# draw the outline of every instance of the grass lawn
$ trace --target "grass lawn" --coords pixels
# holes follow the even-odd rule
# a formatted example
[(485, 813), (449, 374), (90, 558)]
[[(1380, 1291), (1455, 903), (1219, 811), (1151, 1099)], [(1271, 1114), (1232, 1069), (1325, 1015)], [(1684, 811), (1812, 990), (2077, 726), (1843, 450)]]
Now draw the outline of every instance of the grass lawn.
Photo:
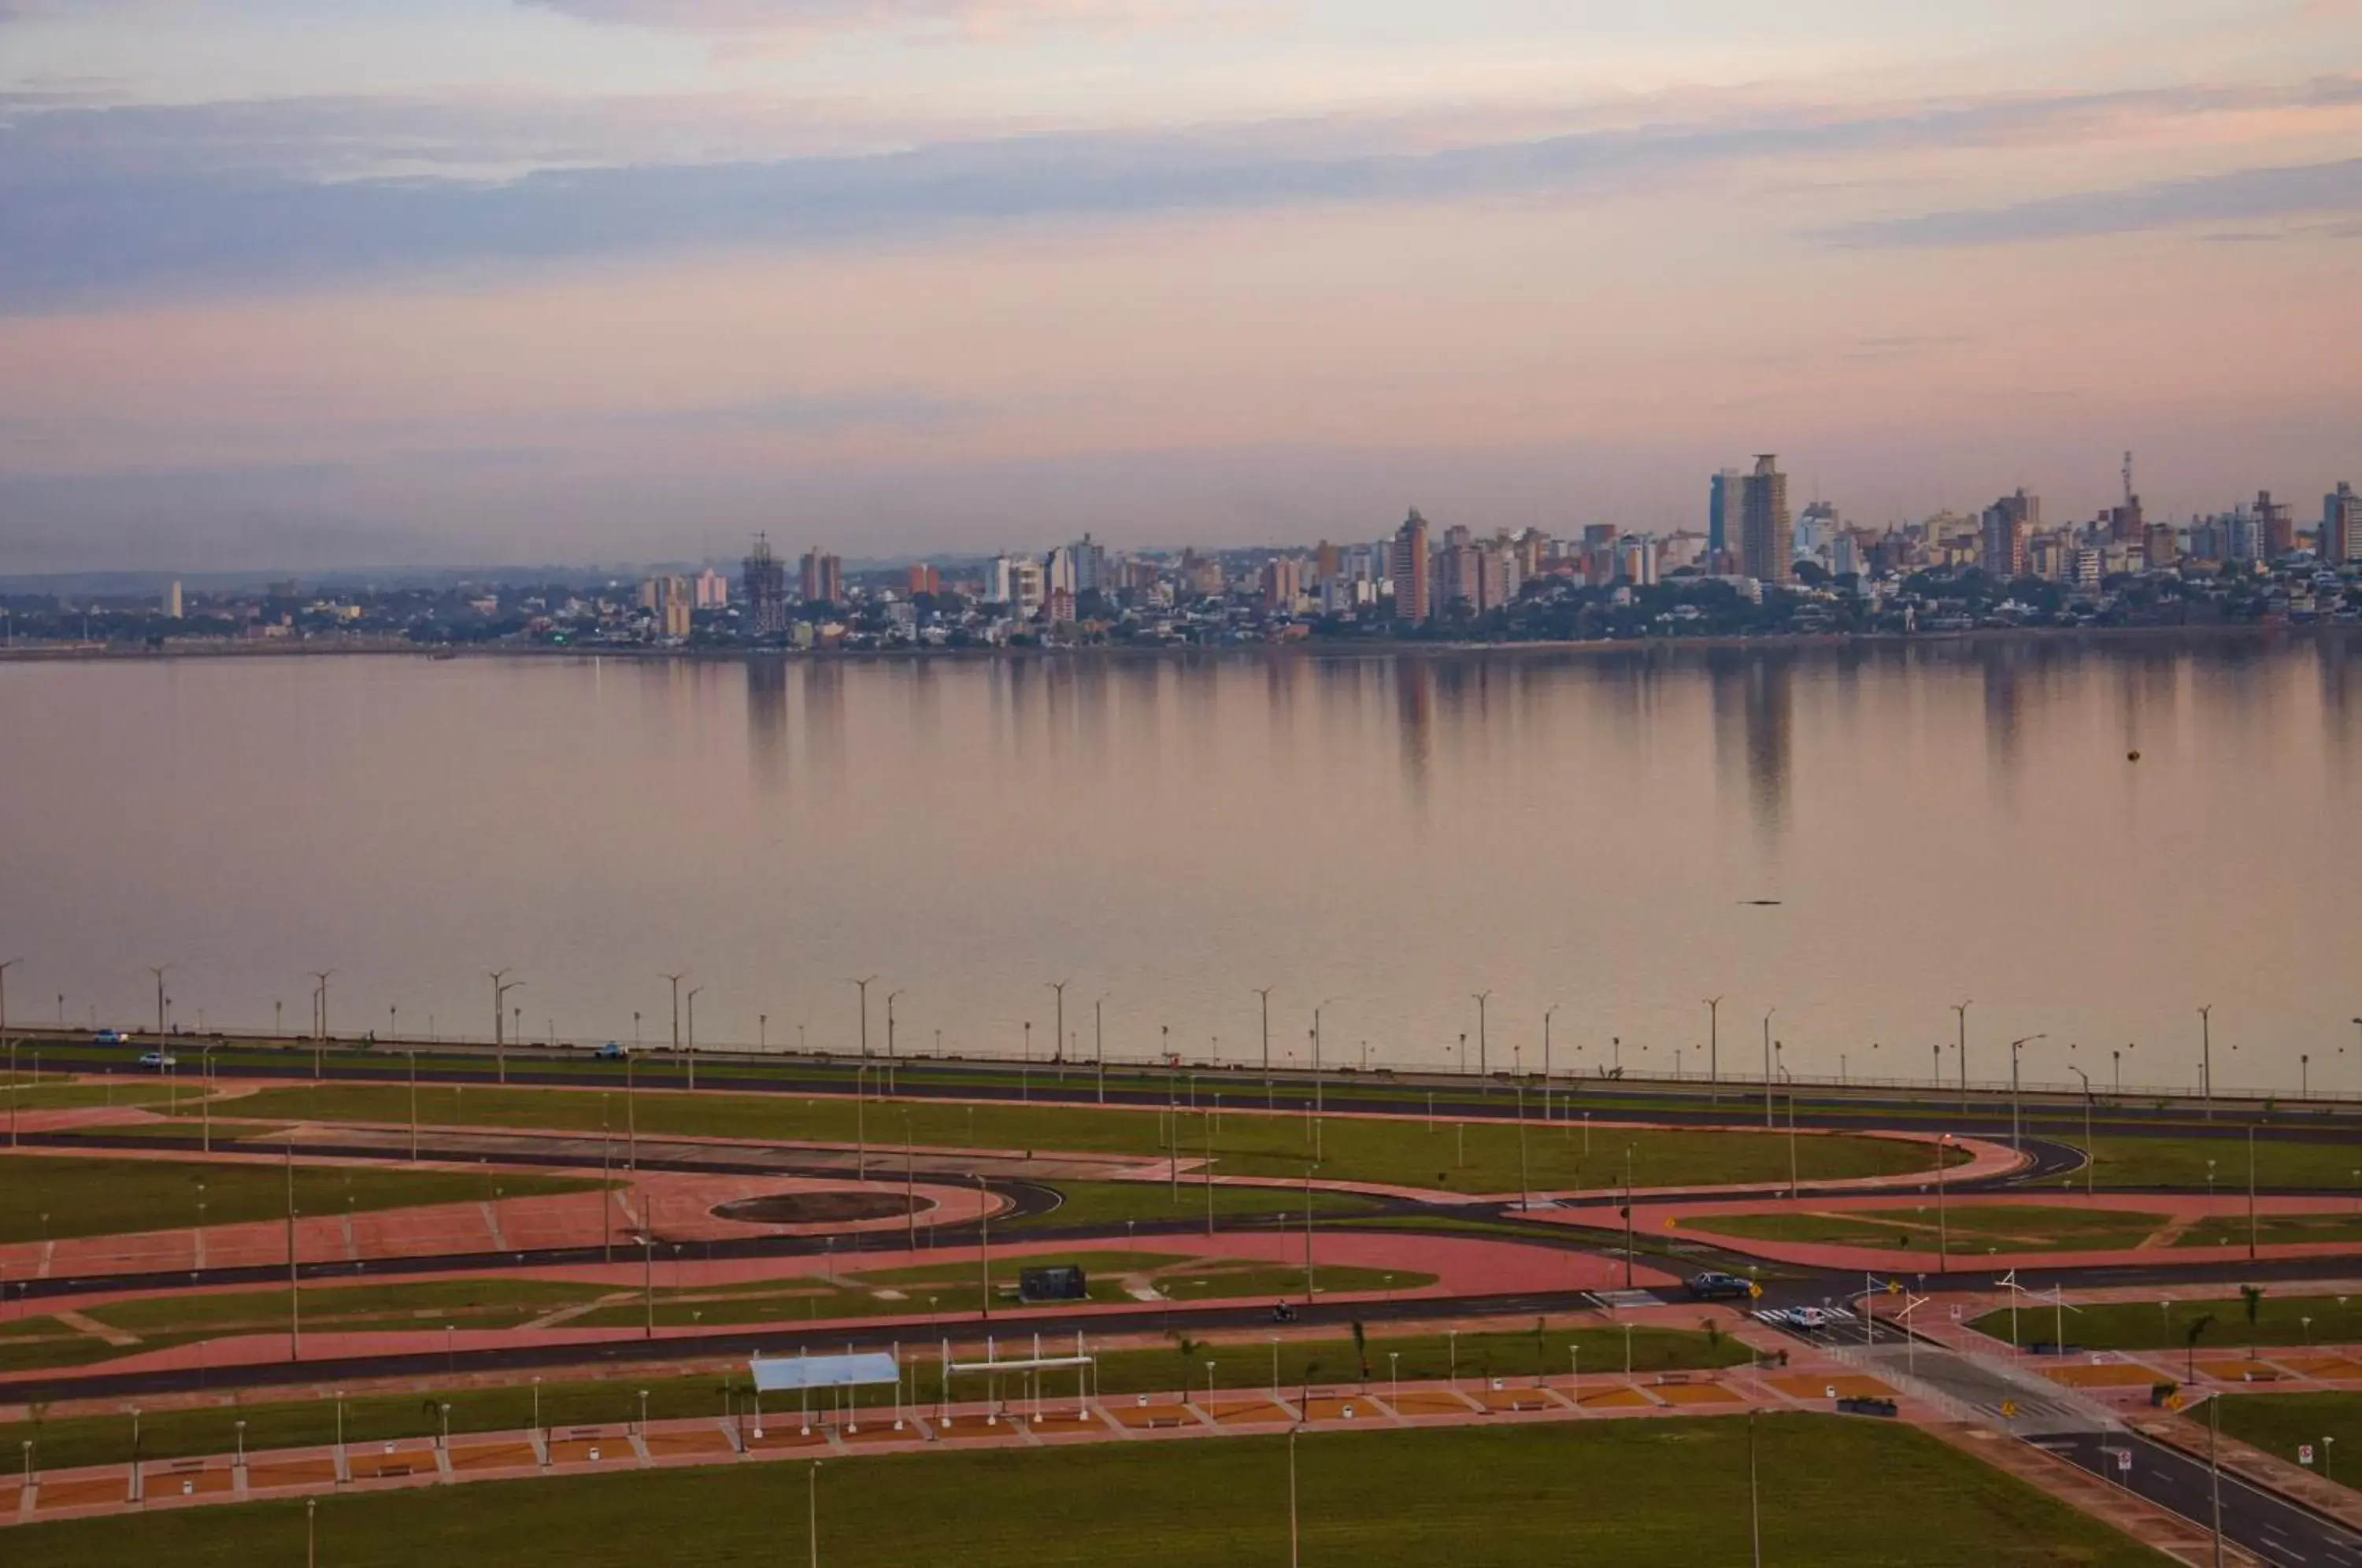
[[(2294, 1463), (2299, 1460), (2299, 1445), (2311, 1444), (2314, 1451), (2313, 1470), (2352, 1488), (2362, 1483), (2362, 1393), (2310, 1393), (2283, 1395), (2235, 1395), (2217, 1397), (2222, 1431)], [(2191, 1418), (2204, 1425), (2203, 1410)]]
[[(2182, 1350), (2187, 1346), (2190, 1323), (2207, 1315), (2213, 1320), (2197, 1342), (2201, 1353), (2232, 1352), (2249, 1345), (2270, 1346), (2362, 1342), (2362, 1295), (2341, 1303), (2336, 1297), (2263, 1296), (2255, 1327), (2247, 1323), (2244, 1300), (2236, 1296), (2217, 1299), (2083, 1305), (2078, 1311), (2070, 1297), (2064, 1331), (2069, 1343), (2092, 1350)], [(2027, 1301), (2019, 1312), (2019, 1342), (2049, 1342), (2056, 1333), (2056, 1315), (2050, 1308)], [(2006, 1342), (2011, 1337), (2010, 1312), (2005, 1309), (1984, 1315), (1970, 1325), (1979, 1331)]]
[(1698, 1231), (1740, 1238), (1914, 1252), (1937, 1255), (1940, 1237), (1948, 1230), (1950, 1254), (1962, 1257), (1992, 1249), (2009, 1253), (2114, 1249), (2136, 1245), (2167, 1222), (2163, 1215), (2113, 1209), (1951, 1202), (1947, 1206), (1940, 1228), (1935, 1206), (1822, 1212), (1778, 1212), (1700, 1218), (1687, 1227)]
[(9, 1091), (0, 1092), (0, 1123), (5, 1121), (6, 1108), (11, 1104), (23, 1110), (161, 1104), (171, 1098), (171, 1087), (161, 1082), (116, 1083), (27, 1082)]
[[(200, 1199), (207, 1226), (283, 1217), (288, 1191), (285, 1172), (274, 1164), (19, 1154), (0, 1156), (0, 1243), (174, 1229), (196, 1225)], [(596, 1181), (503, 1172), (494, 1175), (319, 1166), (298, 1164), (294, 1168), (294, 1194), (298, 1213), (357, 1212), (491, 1198), (496, 1186), (510, 1197), (590, 1190)]]
[[(1749, 1550), (1748, 1425), (1727, 1418), (1311, 1436), (1296, 1451), (1304, 1559), (1308, 1563), (1501, 1565), (1592, 1560), (1639, 1568), (1743, 1561)], [(1287, 1551), (1287, 1446), (1279, 1438), (1238, 1439), (831, 1460), (815, 1474), (820, 1557), (833, 1564), (1098, 1564), (1151, 1557), (1163, 1568), (1276, 1561)], [(791, 1561), (807, 1550), (799, 1512), (806, 1468), (754, 1464), (322, 1498), (317, 1518), (321, 1560), (353, 1568), (439, 1561), (567, 1564), (570, 1568)], [(1802, 1414), (1766, 1418), (1758, 1427), (1765, 1560), (1845, 1567), (1908, 1560), (1923, 1568), (2053, 1564), (2116, 1568), (2163, 1562), (2127, 1538), (1909, 1428)], [(301, 1560), (305, 1508), (295, 1502), (183, 1509), (84, 1522), (28, 1525), (10, 1533), (12, 1551), (50, 1568), (170, 1560), (182, 1568)]]
[[(454, 1326), (508, 1328), (567, 1306), (592, 1300), (611, 1292), (598, 1286), (494, 1276), (380, 1285), (322, 1284), (306, 1286), (301, 1293), (302, 1322), (305, 1328), (324, 1331)], [(253, 1331), (283, 1331), (289, 1320), (289, 1294), (284, 1288), (272, 1290), (180, 1294), (124, 1301), (88, 1309), (87, 1315), (103, 1325), (142, 1335), (196, 1331), (221, 1335)]]
[[(1300, 1176), (1316, 1145), (1311, 1120), (1293, 1114), (1210, 1116), (1211, 1099), (1179, 1113), (999, 1104), (871, 1103), (861, 1116), (848, 1098), (642, 1092), (633, 1113), (641, 1132), (854, 1143), (863, 1132), (878, 1148), (910, 1136), (921, 1146), (1157, 1155), (1177, 1123), (1179, 1155), (1201, 1158), (1210, 1146), (1219, 1174)], [(1524, 1170), (1534, 1191), (1620, 1185), (1628, 1174), (1640, 1187), (1786, 1180), (1792, 1142), (1783, 1133), (1588, 1131), (1577, 1122), (1536, 1122), (1526, 1127)], [(1330, 1117), (1319, 1124), (1319, 1177), (1486, 1193), (1516, 1192), (1520, 1185), (1519, 1128), (1511, 1123), (1455, 1123)], [(622, 1094), (423, 1085), (418, 1092), (420, 1120), (436, 1125), (594, 1130), (624, 1125)], [(216, 1111), (264, 1118), (407, 1121), (408, 1088), (332, 1084), (268, 1089), (216, 1107)], [(1805, 1180), (1897, 1174), (1933, 1168), (1934, 1152), (1924, 1146), (1843, 1134), (1794, 1140), (1796, 1168)]]
[[(942, 1263), (891, 1270), (847, 1272), (849, 1259), (841, 1261), (833, 1275), (657, 1293), (654, 1306), (657, 1326), (712, 1326), (876, 1316), (924, 1315), (975, 1319), (986, 1297), (975, 1255), (948, 1249)], [(1089, 1300), (1111, 1305), (1133, 1301), (1129, 1286), (1135, 1281), (1152, 1285), (1176, 1301), (1301, 1295), (1306, 1276), (1299, 1266), (1169, 1253), (1084, 1252), (999, 1259), (991, 1267), (995, 1303), (1008, 1300), (1022, 1268), (1073, 1264), (1087, 1270)], [(1318, 1293), (1420, 1288), (1434, 1282), (1433, 1275), (1322, 1264), (1314, 1271)], [(568, 1326), (596, 1328), (636, 1325), (646, 1321), (647, 1304), (637, 1298), (617, 1301), (568, 1320)]]
[[(2305, 1215), (2259, 1216), (2252, 1237), (2258, 1245), (2311, 1242), (2342, 1242), (2362, 1241), (2362, 1215), (2314, 1214)], [(2177, 1246), (2246, 1246), (2250, 1240), (2250, 1229), (2245, 1215), (2212, 1216), (2191, 1226), (2174, 1242)]]
[[(2248, 1176), (2248, 1143), (2243, 1135), (2209, 1136), (2094, 1136), (2095, 1182), (2100, 1187), (2208, 1189), (2211, 1165), (2214, 1190), (2225, 1194), (2245, 1190)], [(2263, 1188), (2310, 1188), (2362, 1193), (2362, 1146), (2352, 1138), (2324, 1134), (2313, 1141), (2259, 1135), (2254, 1142), (2257, 1184)], [(2079, 1171), (2048, 1179), (2043, 1186), (2081, 1187), (2087, 1173)], [(2070, 1132), (2049, 1132), (2055, 1141), (2084, 1147), (2080, 1125)]]
[[(1048, 1213), (994, 1222), (995, 1232), (1067, 1227), (1103, 1226), (1134, 1220), (1143, 1221), (1202, 1221), (1207, 1212), (1209, 1188), (1203, 1184), (1183, 1183), (1177, 1199), (1167, 1185), (1158, 1183), (1062, 1181), (1054, 1185), (1064, 1201)], [(1217, 1186), (1210, 1187), (1213, 1210), (1219, 1220), (1304, 1213), (1305, 1200), (1301, 1189)], [(1378, 1213), (1376, 1202), (1352, 1194), (1314, 1190), (1313, 1212), (1323, 1217)]]

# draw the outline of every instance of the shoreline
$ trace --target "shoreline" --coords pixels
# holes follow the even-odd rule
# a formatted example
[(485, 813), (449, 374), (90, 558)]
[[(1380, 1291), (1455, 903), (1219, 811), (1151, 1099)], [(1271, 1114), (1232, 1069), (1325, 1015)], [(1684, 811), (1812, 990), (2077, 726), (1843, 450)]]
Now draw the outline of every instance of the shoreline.
[(1621, 657), (1698, 652), (1875, 652), (2003, 645), (2105, 646), (2142, 642), (2276, 644), (2344, 636), (2356, 627), (2330, 622), (2301, 626), (2284, 624), (2079, 627), (1993, 627), (1939, 633), (1806, 634), (1623, 639), (1440, 643), (1402, 640), (1264, 642), (1216, 646), (1110, 645), (1019, 647), (800, 649), (423, 645), (388, 638), (186, 642), (159, 647), (47, 644), (0, 647), (0, 664), (83, 664), (209, 659), (403, 657), (434, 662), (476, 659), (537, 658), (744, 663), (774, 658), (783, 663), (1093, 659), (1368, 658), (1407, 656), (1423, 658)]

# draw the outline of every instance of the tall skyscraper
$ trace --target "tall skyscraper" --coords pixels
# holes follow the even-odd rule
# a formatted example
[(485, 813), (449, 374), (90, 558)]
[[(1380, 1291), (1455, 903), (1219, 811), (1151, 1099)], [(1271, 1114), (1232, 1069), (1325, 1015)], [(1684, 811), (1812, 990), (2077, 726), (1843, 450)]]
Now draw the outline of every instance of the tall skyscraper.
[(2258, 491), (2255, 510), (2260, 533), (2263, 557), (2267, 561), (2277, 561), (2293, 553), (2296, 548), (2296, 534), (2292, 504), (2285, 502), (2275, 502), (2268, 490)]
[[(1719, 558), (1731, 548), (1742, 529), (1742, 501), (1744, 476), (1738, 469), (1725, 469), (1711, 480), (1707, 535), (1707, 549), (1712, 557)], [(1718, 564), (1711, 563), (1713, 569), (1720, 569)]]
[(748, 630), (758, 638), (783, 635), (788, 629), (789, 615), (786, 594), (784, 565), (773, 552), (766, 536), (758, 535), (750, 554), (742, 561), (742, 596), (747, 604)]
[(1793, 520), (1787, 499), (1787, 476), (1777, 469), (1775, 454), (1758, 455), (1753, 472), (1742, 479), (1741, 494), (1740, 564), (1743, 575), (1766, 584), (1786, 584), (1791, 580), (1793, 558), (1792, 538)]
[(800, 587), (804, 602), (833, 604), (842, 600), (841, 559), (814, 547), (801, 560)]
[(2040, 527), (2040, 500), (2029, 496), (2022, 487), (2012, 495), (1999, 500), (1983, 513), (1981, 558), (1983, 570), (1991, 576), (2006, 580), (2023, 575), (2027, 569), (2027, 545), (2030, 534)]
[(165, 618), (174, 620), (182, 619), (183, 609), (182, 583), (176, 580), (170, 582), (163, 591), (161, 602), (162, 613)]
[(1417, 625), (1429, 618), (1429, 525), (1414, 507), (1391, 540), (1388, 574), (1395, 594), (1395, 616)]
[(694, 601), (696, 608), (702, 610), (719, 610), (726, 608), (728, 601), (727, 579), (709, 568), (701, 571), (694, 581)]
[(2362, 494), (2358, 494), (2348, 481), (2340, 481), (2334, 491), (2324, 497), (2323, 518), (2318, 543), (2319, 558), (2326, 564), (2340, 565), (2362, 560)]

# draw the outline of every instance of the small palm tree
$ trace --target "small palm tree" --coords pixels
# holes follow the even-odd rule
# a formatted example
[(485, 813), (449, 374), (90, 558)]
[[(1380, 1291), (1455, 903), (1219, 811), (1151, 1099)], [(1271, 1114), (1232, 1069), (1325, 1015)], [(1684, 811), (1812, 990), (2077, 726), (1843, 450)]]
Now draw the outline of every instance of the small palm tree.
[(2265, 1295), (2264, 1287), (2251, 1284), (2239, 1286), (2246, 1318), (2249, 1331), (2249, 1353), (2251, 1360), (2255, 1355), (2257, 1327), (2261, 1304)]
[(2214, 1314), (2205, 1313), (2195, 1317), (2187, 1323), (2184, 1330), (2186, 1342), (2188, 1376), (2192, 1382), (2195, 1378), (2194, 1357), (2196, 1344), (2211, 1327), (2214, 1320)]

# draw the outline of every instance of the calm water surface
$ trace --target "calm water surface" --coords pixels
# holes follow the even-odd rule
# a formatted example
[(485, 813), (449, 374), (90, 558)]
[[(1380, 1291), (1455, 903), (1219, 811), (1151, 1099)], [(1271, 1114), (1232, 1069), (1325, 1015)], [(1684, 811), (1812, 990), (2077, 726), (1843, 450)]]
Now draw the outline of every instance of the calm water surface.
[(1328, 1060), (1443, 1063), (1476, 1055), (1480, 989), (1492, 1064), (1539, 1066), (1547, 1008), (1557, 1071), (1703, 1069), (1714, 995), (1725, 1069), (1761, 1072), (1762, 1014), (1796, 1074), (1904, 1077), (1958, 1076), (1953, 1003), (1967, 999), (1970, 1077), (2005, 1078), (2009, 1039), (2025, 1035), (2029, 1079), (2189, 1085), (2197, 1074), (2200, 1005), (2212, 1003), (2218, 1084), (2362, 1088), (2354, 901), (2362, 878), (2362, 674), (2338, 639), (2277, 642), (1937, 645), (1872, 652), (734, 664), (320, 657), (0, 667), (0, 944), (13, 1017), (150, 1020), (153, 964), (168, 963), (175, 1021), (298, 1028), (323, 968), (337, 1028), (490, 1033), (490, 967), (513, 966), (527, 1033), (588, 1039), (669, 1036), (669, 971), (688, 971), (700, 1041), (851, 1046), (859, 1033), (855, 977), (870, 975), (870, 1043), (882, 1051), (889, 989), (902, 1048), (994, 1051), (1051, 1053), (1058, 979), (1071, 1048), (1091, 1050), (1098, 998), (1109, 1055), (1254, 1055), (1267, 985), (1275, 1057), (1304, 1062), (1316, 1003)]

